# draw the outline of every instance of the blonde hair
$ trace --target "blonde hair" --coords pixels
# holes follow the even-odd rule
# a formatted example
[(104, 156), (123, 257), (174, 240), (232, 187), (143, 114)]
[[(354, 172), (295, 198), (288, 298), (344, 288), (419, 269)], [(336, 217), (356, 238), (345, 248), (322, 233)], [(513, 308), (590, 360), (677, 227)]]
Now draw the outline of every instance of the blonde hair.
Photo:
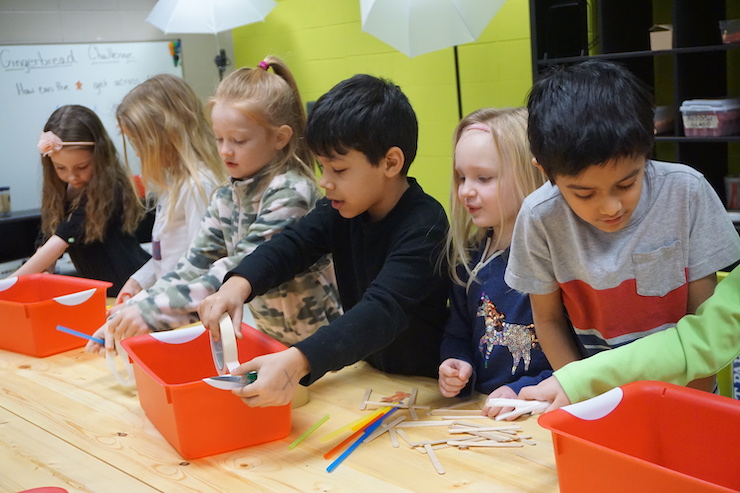
[[(81, 105), (67, 105), (59, 108), (50, 116), (43, 130), (53, 132), (64, 142), (93, 142), (93, 145), (68, 146), (64, 148), (87, 150), (91, 152), (92, 177), (80, 194), (73, 200), (71, 206), (72, 211), (78, 207), (83, 196), (87, 196), (87, 203), (85, 207), (85, 227), (83, 243), (89, 243), (102, 240), (109, 220), (114, 211), (117, 197), (121, 196), (123, 216), (121, 220), (124, 232), (133, 234), (143, 215), (143, 207), (136, 194), (130, 172), (120, 160), (116, 149), (98, 116), (91, 110)], [(67, 213), (65, 206), (67, 184), (57, 176), (51, 157), (42, 155), (41, 160), (43, 172), (42, 200), (41, 207), (42, 231), (45, 236), (52, 236), (59, 224), (66, 219)]]
[[(274, 56), (268, 56), (255, 68), (242, 67), (228, 75), (218, 86), (215, 94), (207, 104), (211, 110), (215, 104), (228, 104), (270, 132), (275, 132), (281, 125), (288, 125), (293, 130), (289, 143), (279, 151), (277, 158), (262, 168), (269, 178), (290, 169), (295, 170), (311, 180), (316, 181), (314, 156), (307, 146), (304, 136), (306, 124), (306, 115), (296, 83), (289, 69), (282, 60)], [(270, 67), (274, 73), (267, 72)]]
[[(204, 203), (208, 198), (199, 175), (199, 169), (206, 168), (219, 183), (226, 180), (226, 170), (218, 154), (212, 129), (205, 116), (202, 103), (194, 91), (181, 78), (168, 74), (159, 74), (138, 85), (125, 96), (115, 112), (121, 129), (125, 131), (141, 160), (142, 177), (147, 189), (159, 194), (169, 189), (180, 190), (191, 179), (194, 183)], [(174, 212), (176, 201), (171, 199), (166, 213), (169, 218)], [(127, 149), (124, 138), (124, 154), (128, 163)]]
[[(502, 109), (484, 108), (473, 112), (462, 119), (455, 130), (453, 140), (453, 151), (464, 131), (471, 125), (483, 125), (490, 129), (491, 137), (499, 154), (500, 171), (499, 176), (512, 175), (519, 207), (525, 198), (545, 182), (545, 177), (532, 163), (532, 157), (527, 136), (527, 110), (523, 108), (506, 108)], [(454, 282), (464, 285), (457, 271), (457, 266), (464, 266), (469, 276), (473, 275), (470, 266), (472, 252), (478, 251), (485, 243), (488, 228), (479, 228), (474, 224), (470, 215), (457, 196), (458, 184), (458, 176), (456, 171), (453, 152), (453, 169), (450, 199), (451, 222), (447, 240), (446, 252), (451, 276)], [(494, 230), (493, 249), (500, 250), (510, 246), (501, 244), (502, 239), (495, 236)], [(501, 228), (506, 226), (502, 207), (498, 207), (501, 212)], [(499, 189), (498, 198), (503, 195)], [(499, 188), (502, 181), (497, 181)]]

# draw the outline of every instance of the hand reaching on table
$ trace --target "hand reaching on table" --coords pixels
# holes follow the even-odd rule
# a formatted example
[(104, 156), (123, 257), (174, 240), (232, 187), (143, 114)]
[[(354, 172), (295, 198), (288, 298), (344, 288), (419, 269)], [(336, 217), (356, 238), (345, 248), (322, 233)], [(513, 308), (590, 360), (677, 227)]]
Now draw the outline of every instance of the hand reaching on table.
[(522, 399), (531, 399), (549, 402), (550, 406), (544, 412), (552, 411), (566, 405), (572, 404), (564, 390), (555, 376), (551, 376), (534, 386), (523, 387), (517, 396)]
[(115, 301), (115, 305), (117, 306), (122, 304), (143, 290), (141, 286), (134, 278), (129, 278), (124, 284), (118, 294)]
[(258, 375), (257, 380), (253, 383), (231, 391), (241, 398), (249, 407), (259, 407), (278, 406), (290, 403), (300, 380), (310, 372), (310, 365), (301, 351), (294, 346), (286, 350), (257, 357), (241, 365), (231, 373), (235, 375), (243, 375), (251, 371), (257, 371)]
[[(515, 409), (511, 407), (489, 406), (488, 399), (501, 398), (513, 399), (517, 398), (517, 394), (512, 389), (506, 385), (502, 385), (489, 394), (486, 400), (486, 403), (482, 410), (482, 414), (492, 418), (500, 414), (505, 414)], [(511, 420), (516, 419), (516, 415), (509, 419)]]
[(198, 315), (205, 328), (210, 331), (212, 339), (216, 341), (220, 340), (220, 336), (219, 323), (222, 316), (227, 312), (231, 318), (234, 326), (234, 331), (238, 339), (242, 339), (241, 328), (241, 323), (243, 312), (243, 306), (245, 301), (250, 295), (252, 291), (251, 285), (247, 279), (237, 276), (232, 276), (225, 282), (217, 292), (205, 298), (198, 307)]
[(142, 317), (138, 307), (134, 306), (125, 306), (111, 315), (108, 320), (108, 331), (114, 339), (118, 341), (130, 337), (151, 332), (151, 330)]
[(108, 322), (106, 321), (103, 325), (92, 334), (92, 337), (99, 339), (105, 340), (106, 344), (100, 344), (92, 340), (88, 341), (85, 347), (85, 352), (102, 355), (105, 355), (105, 351), (111, 351), (115, 350), (113, 342), (113, 339), (108, 330)]
[(438, 383), (441, 394), (445, 397), (453, 397), (459, 394), (462, 389), (466, 386), (472, 375), (473, 368), (470, 363), (458, 359), (448, 358), (440, 365)]

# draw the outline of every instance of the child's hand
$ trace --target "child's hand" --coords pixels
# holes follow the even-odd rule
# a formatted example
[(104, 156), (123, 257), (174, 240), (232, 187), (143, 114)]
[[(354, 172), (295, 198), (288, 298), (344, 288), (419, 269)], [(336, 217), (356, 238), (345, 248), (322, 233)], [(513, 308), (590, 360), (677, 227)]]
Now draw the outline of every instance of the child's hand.
[(134, 296), (142, 290), (141, 285), (137, 281), (130, 277), (122, 287), (117, 296), (115, 303), (117, 305), (124, 303), (129, 299)]
[(448, 358), (439, 366), (439, 376), (438, 383), (441, 394), (445, 397), (455, 397), (466, 386), (472, 374), (473, 368), (471, 364), (464, 361), (452, 358)]
[(482, 414), (492, 418), (498, 415), (512, 411), (514, 407), (492, 407), (487, 404), (488, 399), (499, 398), (517, 398), (517, 394), (512, 389), (506, 385), (502, 385), (490, 393), (482, 410)]
[[(110, 350), (114, 350), (114, 348), (109, 348), (107, 343), (104, 345), (91, 340), (89, 340), (85, 347), (85, 352), (96, 354), (103, 355), (105, 354), (107, 347), (109, 351)], [(108, 341), (110, 339), (112, 344), (112, 338), (108, 331), (108, 326), (107, 322), (104, 324), (91, 335), (96, 338), (101, 339)]]
[(213, 340), (217, 342), (220, 338), (219, 322), (224, 313), (228, 313), (233, 321), (235, 334), (237, 338), (242, 339), (241, 329), (240, 331), (244, 303), (251, 293), (251, 284), (245, 278), (237, 276), (231, 276), (221, 287), (217, 292), (205, 298), (199, 306), (197, 311), (201, 321), (206, 329), (210, 331)]
[(555, 376), (551, 376), (535, 386), (523, 387), (517, 396), (522, 399), (530, 399), (550, 402), (550, 406), (544, 412), (552, 411), (566, 405), (571, 404), (570, 400), (559, 382)]
[(293, 395), (301, 379), (310, 372), (310, 365), (301, 351), (293, 346), (287, 350), (258, 357), (241, 365), (231, 373), (235, 375), (242, 375), (252, 371), (258, 371), (257, 381), (244, 387), (232, 390), (234, 394), (242, 398), (245, 404), (251, 407), (259, 407), (278, 406), (290, 403), (293, 399)]
[[(116, 310), (110, 315), (107, 323), (108, 331), (112, 339), (119, 340), (134, 336), (151, 332), (151, 330), (143, 319), (137, 306), (123, 306)], [(106, 347), (109, 347), (108, 342), (106, 338)]]

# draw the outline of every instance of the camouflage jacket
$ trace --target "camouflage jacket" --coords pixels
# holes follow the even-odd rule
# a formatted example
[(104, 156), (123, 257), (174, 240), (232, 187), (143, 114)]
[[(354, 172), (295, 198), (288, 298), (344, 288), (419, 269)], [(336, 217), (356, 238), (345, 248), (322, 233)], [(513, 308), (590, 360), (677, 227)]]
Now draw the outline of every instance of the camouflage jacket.
[[(243, 180), (230, 179), (230, 184), (220, 187), (215, 191), (201, 223), (199, 231), (186, 254), (179, 260), (175, 270), (166, 274), (147, 290), (142, 292), (126, 303), (136, 305), (148, 326), (155, 331), (167, 330), (198, 321), (196, 310), (201, 301), (220, 287), (226, 274), (259, 245), (269, 240), (271, 236), (305, 215), (320, 197), (320, 191), (314, 183), (294, 171), (274, 176), (268, 183), (262, 174)], [(254, 317), (257, 328), (288, 345), (305, 338), (340, 315), (341, 309), (331, 257), (323, 257), (306, 271), (287, 282), (250, 301), (248, 305)]]

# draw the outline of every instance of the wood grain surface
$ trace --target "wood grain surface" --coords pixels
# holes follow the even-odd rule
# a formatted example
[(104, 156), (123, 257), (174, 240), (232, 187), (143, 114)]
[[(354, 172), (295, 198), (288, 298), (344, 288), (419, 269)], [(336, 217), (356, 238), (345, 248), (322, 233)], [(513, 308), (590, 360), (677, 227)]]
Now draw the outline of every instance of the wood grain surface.
[[(293, 410), (292, 432), (286, 439), (191, 461), (184, 460), (149, 421), (140, 406), (136, 391), (118, 386), (102, 358), (77, 350), (40, 359), (0, 350), (0, 492), (15, 492), (43, 486), (58, 486), (72, 492), (337, 492), (557, 492), (558, 486), (550, 432), (538, 426), (535, 416), (518, 420), (522, 434), (530, 435), (536, 444), (515, 448), (470, 447), (467, 451), (452, 447), (433, 450), (445, 473), (439, 474), (427, 455), (407, 445), (402, 439), (395, 449), (387, 433), (359, 447), (330, 474), (325, 468), (332, 462), (322, 456), (350, 434), (345, 433), (324, 442), (321, 437), (373, 411), (360, 409), (366, 389), (372, 389), (371, 400), (418, 388), (416, 404), (436, 409), (456, 404), (457, 400), (441, 398), (435, 379), (384, 374), (362, 362), (325, 376), (309, 388), (309, 404)], [(404, 434), (414, 441), (452, 439), (445, 426), (404, 427)], [(331, 418), (291, 451), (286, 447), (327, 413)], [(440, 420), (423, 409), (415, 410), (421, 420)], [(484, 396), (467, 407), (480, 409)], [(203, 419), (218, 419), (218, 409)], [(486, 419), (477, 421), (498, 425), (502, 423)], [(396, 415), (406, 414), (409, 422), (408, 410), (399, 410)]]

